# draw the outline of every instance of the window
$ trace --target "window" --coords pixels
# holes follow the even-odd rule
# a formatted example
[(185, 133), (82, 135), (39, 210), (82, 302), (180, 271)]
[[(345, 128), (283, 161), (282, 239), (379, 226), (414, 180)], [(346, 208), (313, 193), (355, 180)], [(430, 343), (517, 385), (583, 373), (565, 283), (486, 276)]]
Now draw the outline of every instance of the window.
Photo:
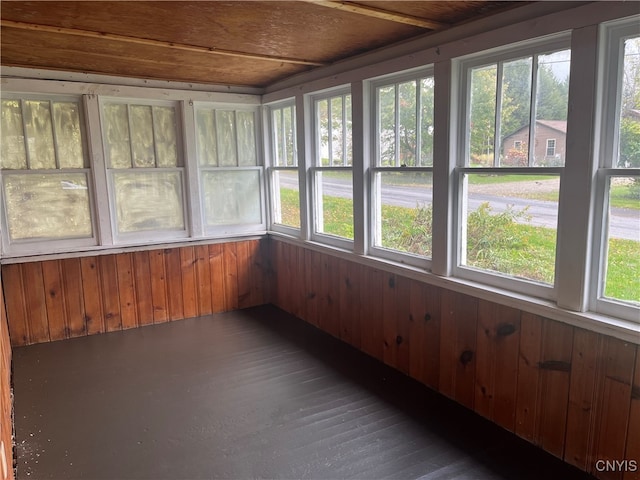
[(103, 139), (112, 200), (112, 212), (115, 233), (119, 239), (154, 239), (187, 236), (187, 229), (184, 195), (184, 171), (176, 106), (172, 104), (156, 104), (130, 103), (118, 100), (105, 100), (102, 104)]
[(218, 106), (196, 105), (196, 139), (205, 230), (210, 234), (222, 234), (263, 228), (262, 195), (262, 170), (259, 165), (257, 143), (257, 126), (256, 121), (257, 109), (243, 109), (226, 106)]
[[(459, 183), (459, 232), (456, 273), (464, 277), (542, 296), (553, 297), (559, 186), (564, 159), (555, 157), (556, 149), (553, 141), (553, 164), (547, 160), (551, 145), (540, 138), (550, 127), (566, 131), (570, 56), (566, 41), (562, 39), (491, 55), (466, 59), (461, 62), (461, 125), (463, 144), (457, 171)], [(509, 149), (506, 145), (515, 145), (516, 138), (522, 148)]]
[(547, 139), (546, 144), (547, 144), (546, 149), (546, 155), (547, 157), (551, 157), (555, 156), (556, 152), (556, 140), (554, 139)]
[(37, 241), (49, 249), (61, 246), (95, 245), (95, 230), (92, 215), (92, 183), (83, 128), (82, 104), (78, 98), (2, 97), (1, 139), (2, 143), (0, 161), (4, 212), (4, 242), (10, 252), (23, 252), (38, 251)]
[(375, 107), (373, 132), (375, 163), (372, 169), (372, 182), (373, 230), (371, 251), (386, 257), (411, 263), (424, 265), (424, 257), (431, 257), (432, 219), (432, 195), (434, 79), (425, 73), (419, 76), (406, 77), (396, 81), (384, 80), (372, 84), (372, 103)]
[(281, 226), (299, 229), (301, 224), (300, 215), (300, 206), (296, 128), (296, 112), (294, 103), (289, 103), (282, 105), (277, 105), (269, 107), (269, 114), (271, 141), (271, 186), (272, 222), (276, 227)]
[(602, 124), (600, 162), (597, 178), (598, 183), (597, 194), (600, 207), (597, 211), (596, 224), (600, 226), (600, 235), (595, 241), (593, 285), (594, 296), (593, 307), (597, 311), (637, 321), (640, 320), (639, 308), (640, 304), (640, 254), (640, 114), (640, 28), (636, 20), (605, 26), (602, 31), (606, 44), (606, 53), (603, 119)]
[(313, 236), (317, 239), (340, 246), (349, 247), (354, 237), (353, 224), (352, 142), (351, 125), (351, 97), (348, 92), (334, 93), (324, 96), (313, 96), (312, 101), (314, 115), (313, 120), (313, 128), (315, 140), (315, 152), (314, 165), (311, 169), (313, 192)]
[(514, 149), (521, 151), (523, 148), (523, 142), (521, 141), (514, 141)]

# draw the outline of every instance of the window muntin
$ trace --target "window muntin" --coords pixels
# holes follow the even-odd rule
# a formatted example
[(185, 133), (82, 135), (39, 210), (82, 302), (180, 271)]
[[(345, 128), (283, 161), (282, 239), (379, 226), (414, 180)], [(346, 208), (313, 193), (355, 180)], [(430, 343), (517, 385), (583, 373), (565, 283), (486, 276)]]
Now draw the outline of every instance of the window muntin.
[(271, 156), (272, 160), (270, 168), (272, 223), (276, 225), (297, 229), (301, 228), (298, 164), (296, 129), (296, 111), (294, 103), (287, 103), (283, 105), (276, 105), (269, 107), (269, 114), (271, 141)]
[(106, 99), (102, 104), (103, 135), (107, 169), (112, 197), (112, 215), (115, 229), (120, 239), (142, 233), (166, 236), (186, 237), (187, 226), (184, 190), (185, 179), (179, 136), (180, 132), (176, 104), (132, 102)]
[(0, 159), (5, 226), (3, 230), (9, 250), (17, 248), (22, 244), (31, 251), (39, 249), (32, 242), (47, 241), (50, 246), (63, 243), (70, 246), (95, 244), (95, 237), (92, 212), (91, 177), (82, 122), (82, 104), (78, 98), (8, 97), (2, 99), (2, 147)]
[(401, 77), (394, 81), (384, 80), (372, 83), (372, 91), (375, 116), (373, 122), (373, 150), (376, 154), (372, 171), (371, 182), (373, 231), (371, 237), (371, 251), (377, 255), (424, 266), (424, 258), (431, 258), (432, 224), (432, 181), (434, 114), (434, 77), (425, 72), (417, 75)]
[[(570, 51), (560, 42), (530, 47), (528, 52), (506, 53), (462, 62), (462, 97), (468, 100), (462, 106), (463, 161), (457, 169), (459, 181), (459, 226), (456, 274), (472, 279), (548, 297), (553, 295), (559, 186), (564, 158), (564, 136), (566, 132)], [(553, 155), (549, 156), (547, 139), (552, 137), (556, 139)]]
[(605, 82), (600, 165), (598, 173), (598, 198), (602, 206), (597, 210), (600, 214), (595, 223), (600, 227), (600, 245), (596, 242), (593, 278), (598, 280), (594, 287), (592, 306), (595, 310), (635, 321), (639, 321), (640, 293), (639, 259), (640, 250), (640, 116), (636, 115), (640, 108), (640, 30), (637, 21), (608, 26), (603, 29), (608, 54), (604, 68), (606, 73)]
[(327, 96), (313, 98), (312, 105), (314, 116), (315, 156), (311, 174), (313, 185), (313, 235), (321, 234), (323, 240), (336, 245), (349, 246), (354, 238), (353, 215), (352, 132), (351, 128), (352, 120), (351, 97), (350, 93), (332, 93)]
[(244, 109), (231, 106), (214, 106), (202, 104), (195, 108), (196, 130), (196, 145), (199, 167), (201, 198), (205, 229), (212, 234), (248, 229), (255, 229), (264, 225), (262, 205), (262, 170), (259, 165), (257, 143), (257, 109)]

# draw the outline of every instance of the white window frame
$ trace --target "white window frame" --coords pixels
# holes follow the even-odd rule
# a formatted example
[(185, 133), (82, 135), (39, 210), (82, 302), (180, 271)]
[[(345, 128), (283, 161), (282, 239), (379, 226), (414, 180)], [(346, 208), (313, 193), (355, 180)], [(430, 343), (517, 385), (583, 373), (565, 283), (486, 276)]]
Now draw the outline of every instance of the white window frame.
[[(454, 60), (455, 69), (459, 79), (458, 90), (458, 118), (457, 133), (454, 157), (458, 159), (454, 171), (455, 205), (453, 263), (452, 274), (457, 277), (503, 289), (550, 300), (556, 300), (557, 271), (553, 285), (547, 285), (529, 280), (509, 276), (496, 272), (478, 269), (464, 265), (466, 250), (467, 184), (466, 174), (486, 174), (549, 175), (561, 177), (560, 189), (562, 189), (562, 173), (565, 167), (471, 167), (466, 165), (468, 132), (470, 131), (469, 120), (470, 92), (471, 88), (470, 73), (473, 68), (533, 55), (542, 55), (546, 53), (571, 49), (570, 34), (565, 32), (544, 38), (501, 47), (488, 52), (481, 52)], [(500, 147), (500, 133), (496, 131), (494, 139), (494, 155), (499, 155)], [(533, 155), (533, 142), (529, 141), (529, 156)], [(558, 241), (556, 237), (556, 264), (559, 253)], [(529, 137), (534, 139), (535, 129), (531, 128)], [(532, 84), (532, 94), (535, 94), (534, 86)], [(497, 107), (496, 116), (500, 112)], [(535, 102), (535, 96), (530, 100)]]
[(596, 312), (640, 323), (640, 308), (630, 303), (604, 297), (605, 278), (607, 258), (609, 195), (610, 180), (617, 177), (640, 176), (640, 168), (617, 168), (613, 160), (618, 158), (620, 115), (620, 94), (622, 85), (624, 42), (626, 38), (640, 36), (640, 15), (620, 20), (601, 24), (599, 34), (600, 45), (599, 56), (600, 99), (601, 117), (598, 134), (600, 139), (599, 148), (596, 152), (599, 157), (599, 166), (596, 176), (596, 196), (594, 226), (594, 239), (592, 252), (590, 293), (590, 309)]
[[(319, 232), (318, 225), (323, 216), (322, 209), (322, 188), (317, 181), (317, 173), (336, 171), (346, 171), (352, 174), (352, 191), (355, 198), (353, 182), (354, 169), (352, 159), (352, 166), (321, 166), (317, 134), (318, 128), (316, 110), (316, 102), (341, 96), (343, 97), (343, 114), (346, 115), (344, 103), (344, 97), (351, 94), (351, 86), (344, 86), (307, 95), (305, 105), (310, 114), (310, 127), (311, 141), (313, 146), (311, 162), (307, 172), (307, 184), (310, 188), (309, 203), (310, 221), (310, 239), (315, 241), (346, 250), (353, 251), (356, 233), (355, 228), (355, 210), (354, 214), (354, 240)], [(356, 199), (353, 197), (354, 211)], [(346, 142), (346, 136), (343, 136), (343, 142)], [(346, 131), (346, 125), (343, 125), (344, 131)], [(353, 109), (353, 98), (351, 104)]]
[[(181, 102), (175, 101), (152, 100), (140, 98), (108, 97), (99, 97), (100, 120), (104, 126), (104, 109), (106, 104), (114, 104), (154, 106), (174, 108), (176, 124), (176, 135), (178, 162), (178, 167), (133, 167), (125, 169), (110, 167), (104, 130), (101, 130), (104, 163), (109, 201), (110, 224), (113, 235), (113, 245), (120, 245), (161, 242), (184, 239), (190, 237), (190, 214), (188, 201), (189, 195), (186, 168), (187, 159), (185, 157), (183, 144), (185, 136), (182, 124), (182, 115)], [(120, 172), (130, 172), (136, 170), (151, 172), (178, 172), (180, 177), (182, 194), (182, 207), (184, 228), (180, 230), (153, 230), (137, 232), (119, 232), (117, 222), (115, 196), (114, 174)]]
[[(555, 156), (556, 152), (556, 139), (554, 138), (552, 139), (547, 139), (546, 142), (546, 146), (545, 155), (546, 157), (550, 157)], [(549, 151), (551, 150), (553, 151), (550, 155)]]
[[(40, 169), (0, 170), (0, 189), (2, 204), (1, 213), (1, 221), (2, 255), (30, 255), (65, 251), (96, 246), (99, 241), (99, 235), (95, 204), (94, 181), (94, 169), (91, 159), (87, 127), (87, 112), (86, 97), (82, 95), (68, 95), (24, 92), (26, 93), (9, 92), (2, 94), (2, 99), (23, 100), (37, 100), (53, 102), (73, 102), (79, 105), (80, 127), (82, 133), (83, 153), (87, 167), (79, 169)], [(65, 237), (11, 240), (9, 234), (4, 183), (4, 177), (14, 174), (21, 174), (32, 175), (36, 174), (55, 175), (64, 173), (81, 173), (86, 175), (88, 192), (89, 208), (92, 232), (91, 236), (79, 238)]]
[[(266, 105), (264, 110), (265, 114), (264, 119), (264, 123), (267, 127), (264, 135), (265, 151), (268, 152), (267, 158), (268, 162), (267, 170), (268, 174), (269, 208), (270, 217), (269, 226), (269, 230), (297, 237), (301, 237), (302, 225), (302, 211), (305, 207), (305, 203), (301, 194), (302, 190), (300, 183), (300, 171), (301, 167), (298, 152), (298, 142), (297, 117), (298, 115), (295, 98), (294, 98)], [(298, 228), (280, 223), (274, 221), (281, 210), (280, 199), (279, 181), (276, 177), (277, 172), (296, 172), (298, 175), (298, 186), (300, 211), (300, 227)], [(276, 164), (277, 154), (276, 154), (275, 127), (273, 120), (273, 115), (275, 111), (281, 111), (287, 108), (292, 108), (293, 156), (296, 166), (284, 166)]]
[[(368, 251), (370, 255), (413, 266), (427, 270), (431, 269), (431, 258), (382, 247), (375, 244), (377, 239), (381, 237), (381, 229), (380, 214), (382, 205), (379, 198), (381, 187), (378, 173), (391, 173), (395, 172), (402, 173), (413, 172), (430, 174), (433, 182), (433, 166), (407, 167), (398, 166), (394, 167), (385, 167), (378, 165), (380, 160), (378, 123), (379, 109), (377, 94), (377, 88), (395, 85), (411, 81), (417, 81), (429, 77), (435, 80), (433, 65), (408, 72), (403, 72), (370, 80), (369, 85), (371, 113), (370, 111), (371, 151), (373, 155), (370, 165), (370, 186), (369, 190), (370, 196), (370, 226)], [(420, 125), (420, 106), (419, 101), (416, 106), (418, 129)], [(417, 135), (418, 139), (417, 153), (420, 153), (420, 134), (418, 130)], [(396, 122), (399, 113), (397, 109), (396, 114)], [(396, 157), (397, 155), (397, 138), (396, 140)]]
[[(195, 168), (197, 172), (199, 194), (199, 200), (202, 226), (205, 237), (216, 238), (238, 234), (259, 233), (266, 231), (267, 225), (265, 202), (265, 186), (262, 146), (262, 138), (260, 134), (262, 130), (261, 109), (259, 105), (248, 105), (231, 103), (209, 102), (193, 102), (194, 124), (197, 132), (197, 112), (202, 109), (232, 111), (236, 113), (240, 111), (254, 113), (254, 133), (256, 149), (256, 165), (218, 166), (201, 165), (199, 161), (199, 153), (197, 149), (197, 141), (195, 147), (196, 151)], [(260, 223), (207, 225), (205, 217), (203, 174), (205, 172), (220, 172), (229, 171), (233, 172), (248, 171), (258, 172), (259, 177)], [(236, 140), (236, 154), (237, 152), (237, 121), (234, 133)]]

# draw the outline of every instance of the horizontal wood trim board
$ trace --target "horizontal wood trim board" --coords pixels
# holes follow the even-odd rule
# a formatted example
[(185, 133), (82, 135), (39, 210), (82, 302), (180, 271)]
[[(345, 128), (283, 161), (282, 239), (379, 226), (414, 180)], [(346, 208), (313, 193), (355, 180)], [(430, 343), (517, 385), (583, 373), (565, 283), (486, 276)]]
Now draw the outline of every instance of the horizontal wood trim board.
[(435, 286), (296, 245), (271, 239), (270, 250), (274, 304), (408, 375), (571, 464), (600, 478), (639, 479), (639, 472), (616, 473), (596, 471), (596, 460), (640, 460), (640, 346), (485, 300)]
[(7, 293), (6, 310), (12, 346), (19, 346), (133, 328), (150, 324), (171, 321), (268, 303), (266, 257), (266, 240), (256, 239), (222, 244), (187, 246), (77, 258), (60, 259), (2, 265), (2, 281)]

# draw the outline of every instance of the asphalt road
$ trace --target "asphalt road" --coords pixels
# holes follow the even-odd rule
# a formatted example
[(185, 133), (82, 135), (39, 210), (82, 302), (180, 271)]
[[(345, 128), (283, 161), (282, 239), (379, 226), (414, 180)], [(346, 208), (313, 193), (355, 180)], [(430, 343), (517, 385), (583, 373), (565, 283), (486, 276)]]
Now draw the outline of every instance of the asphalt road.
[[(499, 213), (504, 211), (510, 206), (518, 211), (528, 206), (527, 215), (529, 219), (520, 221), (530, 225), (557, 228), (557, 204), (553, 202), (513, 197), (505, 197), (493, 195), (473, 193), (469, 196), (468, 209), (472, 211), (478, 208), (482, 203), (486, 202), (490, 204), (493, 213)], [(422, 188), (385, 185), (381, 195), (383, 204), (410, 208), (430, 203), (432, 199), (432, 192), (430, 188)], [(632, 209), (613, 208), (610, 222), (610, 233), (612, 237), (640, 241), (640, 211)], [(346, 180), (325, 178), (323, 183), (324, 193), (328, 195), (345, 198), (351, 198), (352, 194), (351, 188), (345, 188), (348, 184)], [(282, 176), (280, 180), (282, 186), (289, 188), (297, 188), (296, 184), (288, 182), (286, 177)]]

